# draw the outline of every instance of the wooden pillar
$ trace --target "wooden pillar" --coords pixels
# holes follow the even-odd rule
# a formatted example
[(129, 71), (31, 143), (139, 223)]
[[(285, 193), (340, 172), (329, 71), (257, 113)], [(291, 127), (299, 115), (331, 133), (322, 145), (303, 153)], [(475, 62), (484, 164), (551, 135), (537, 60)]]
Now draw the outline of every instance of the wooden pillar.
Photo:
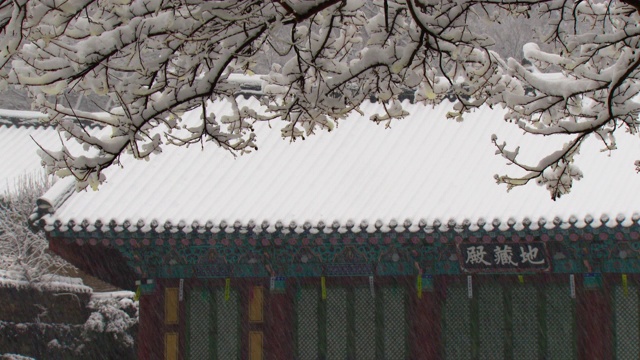
[[(576, 313), (576, 324), (578, 347), (578, 357), (585, 360), (596, 359), (606, 360), (613, 358), (612, 338), (612, 322), (611, 301), (606, 288), (586, 289), (585, 290), (581, 283), (578, 287)], [(578, 277), (578, 279), (582, 280), (582, 277)]]
[(412, 291), (411, 295), (409, 316), (411, 324), (409, 340), (411, 353), (411, 359), (424, 360), (440, 359), (442, 354), (441, 347), (441, 317), (439, 291), (424, 291), (419, 299), (414, 288)]
[(264, 354), (265, 322), (265, 288), (258, 280), (257, 284), (249, 283), (247, 285), (246, 292), (248, 293), (246, 306), (247, 306), (248, 333), (245, 335), (247, 356), (247, 360), (265, 360)]
[(164, 350), (163, 317), (164, 314), (162, 293), (156, 288), (152, 294), (146, 294), (141, 296), (139, 302), (139, 322), (137, 340), (137, 352), (139, 360), (155, 360), (164, 358)]
[(294, 308), (292, 295), (289, 293), (281, 294), (269, 294), (268, 309), (268, 320), (265, 347), (265, 357), (267, 360), (290, 359), (294, 359), (294, 350), (293, 343), (294, 339), (293, 326), (293, 314)]

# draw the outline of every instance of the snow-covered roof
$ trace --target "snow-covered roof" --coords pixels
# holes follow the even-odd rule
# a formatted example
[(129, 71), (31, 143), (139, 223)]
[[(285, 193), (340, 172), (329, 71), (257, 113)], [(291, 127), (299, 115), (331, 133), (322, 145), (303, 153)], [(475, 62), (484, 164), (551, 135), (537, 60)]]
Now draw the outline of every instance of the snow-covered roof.
[(92, 293), (91, 300), (95, 300), (116, 299), (135, 299), (135, 292), (131, 291), (121, 290), (120, 291), (98, 292)]
[(44, 173), (40, 159), (36, 152), (38, 148), (35, 140), (46, 146), (53, 146), (60, 141), (57, 133), (53, 127), (41, 126), (39, 119), (46, 116), (40, 112), (7, 110), (0, 109), (0, 198), (4, 196), (6, 192), (14, 190), (23, 177), (43, 177)]
[[(47, 149), (59, 149), (61, 145), (61, 136), (55, 127), (42, 121), (48, 116), (40, 112), (16, 110), (0, 109), (0, 198), (18, 189), (25, 179), (44, 178), (45, 174), (41, 159), (37, 152), (40, 148)], [(102, 131), (104, 129), (93, 124), (85, 124), (89, 132)], [(81, 144), (74, 142), (65, 143), (72, 151), (81, 148)]]
[[(390, 228), (418, 231), (432, 227), (466, 226), (472, 228), (533, 227), (622, 225), (627, 226), (637, 222), (640, 205), (640, 175), (635, 173), (634, 162), (640, 151), (640, 142), (629, 135), (619, 135), (617, 152), (601, 152), (602, 145), (591, 137), (576, 158), (585, 178), (575, 183), (571, 193), (554, 202), (546, 189), (532, 184), (507, 192), (505, 186), (496, 184), (494, 174), (516, 174), (518, 169), (507, 165), (505, 158), (497, 156), (490, 137), (495, 134), (511, 146), (520, 145), (522, 159), (535, 160), (561, 146), (566, 138), (524, 135), (518, 127), (503, 120), (504, 110), (484, 107), (465, 117), (464, 122), (446, 119), (452, 105), (446, 101), (435, 107), (404, 103), (410, 115), (404, 119), (392, 122), (389, 129), (368, 120), (370, 115), (384, 112), (380, 104), (367, 103), (362, 106), (364, 116), (352, 115), (330, 133), (320, 133), (292, 143), (281, 138), (277, 121), (255, 124), (259, 151), (236, 157), (210, 143), (187, 148), (165, 147), (163, 153), (152, 158), (149, 162), (123, 158), (121, 167), (108, 168), (107, 180), (98, 191), (89, 190), (73, 194), (43, 218), (46, 230), (102, 231), (199, 231), (273, 231), (282, 227), (297, 231), (386, 231)], [(218, 117), (230, 111), (229, 103), (217, 102), (211, 106)], [(60, 181), (47, 195), (65, 194)], [(259, 99), (243, 99), (244, 105), (259, 108)], [(184, 116), (198, 118), (201, 114), (194, 112)]]
[(43, 291), (58, 292), (91, 293), (92, 289), (84, 284), (82, 279), (56, 275), (51, 274), (47, 274), (42, 277), (41, 281), (35, 282), (29, 282), (24, 276), (17, 272), (4, 270), (0, 269), (0, 287), (7, 288), (27, 289), (32, 288), (39, 289)]

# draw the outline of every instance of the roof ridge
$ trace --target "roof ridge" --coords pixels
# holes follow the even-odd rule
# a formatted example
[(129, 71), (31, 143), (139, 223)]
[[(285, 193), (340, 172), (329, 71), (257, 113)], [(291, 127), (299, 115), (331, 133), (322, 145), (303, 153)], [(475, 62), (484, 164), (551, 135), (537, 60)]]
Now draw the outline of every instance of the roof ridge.
[(75, 191), (76, 179), (71, 176), (55, 181), (53, 186), (40, 197), (36, 201), (36, 206), (33, 212), (30, 216), (30, 222), (35, 223), (45, 215), (54, 213)]

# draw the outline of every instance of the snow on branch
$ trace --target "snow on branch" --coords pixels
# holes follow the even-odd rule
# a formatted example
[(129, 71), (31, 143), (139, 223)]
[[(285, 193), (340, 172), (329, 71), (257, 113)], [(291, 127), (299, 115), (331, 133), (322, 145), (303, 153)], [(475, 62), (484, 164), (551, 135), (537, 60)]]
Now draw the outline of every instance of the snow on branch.
[[(77, 177), (79, 189), (105, 181), (104, 169), (117, 164), (123, 153), (146, 159), (168, 146), (183, 146), (210, 141), (235, 154), (256, 149), (253, 123), (279, 118), (286, 122), (281, 135), (293, 141), (321, 131), (330, 131), (351, 112), (360, 112), (361, 103), (372, 98), (385, 103), (385, 113), (371, 115), (371, 121), (388, 123), (408, 115), (398, 98), (407, 91), (414, 92), (416, 101), (434, 104), (448, 98), (456, 102), (450, 116), (460, 119), (478, 106), (504, 105), (508, 110), (505, 120), (514, 122), (525, 132), (542, 135), (569, 134), (575, 139), (564, 148), (549, 153), (534, 165), (521, 163), (515, 152), (494, 140), (499, 154), (526, 171), (524, 177), (496, 176), (510, 188), (534, 180), (547, 186), (554, 199), (567, 192), (581, 175), (574, 158), (586, 137), (593, 134), (609, 150), (615, 149), (615, 133), (622, 129), (637, 134), (640, 102), (634, 100), (639, 91), (640, 41), (638, 5), (635, 1), (499, 0), (460, 0), (456, 2), (423, 0), (317, 0), (225, 1), (139, 0), (120, 2), (101, 0), (19, 0), (0, 4), (0, 88), (12, 85), (25, 86), (35, 100), (35, 106), (49, 116), (49, 122), (58, 125), (65, 146), (58, 150), (41, 149), (47, 172)], [(477, 24), (499, 22), (508, 24), (504, 19), (540, 19), (536, 24), (549, 23), (535, 41), (521, 48), (529, 66), (495, 52), (496, 41)], [(95, 115), (70, 109), (64, 95), (69, 91), (106, 96), (115, 106)], [(267, 73), (260, 79), (261, 109), (239, 108), (233, 98), (244, 90), (236, 74)], [(224, 99), (235, 105), (233, 115), (209, 113), (208, 102)], [(203, 109), (199, 124), (184, 122), (181, 115), (196, 108)], [(83, 145), (83, 152), (72, 151), (66, 142), (74, 140)], [(87, 131), (86, 123), (104, 126), (107, 132)]]

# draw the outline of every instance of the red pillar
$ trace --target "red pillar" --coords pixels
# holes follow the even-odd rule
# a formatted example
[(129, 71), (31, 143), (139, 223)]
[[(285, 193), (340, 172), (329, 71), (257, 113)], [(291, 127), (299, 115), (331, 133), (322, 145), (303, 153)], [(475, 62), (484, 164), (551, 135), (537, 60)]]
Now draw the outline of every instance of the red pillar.
[(422, 293), (422, 298), (418, 298), (414, 290), (411, 296), (409, 317), (411, 321), (411, 328), (409, 340), (411, 345), (411, 359), (424, 360), (439, 359), (441, 356), (441, 324), (440, 303), (437, 291), (429, 292), (426, 291)]
[(162, 293), (157, 287), (153, 293), (142, 295), (139, 301), (139, 320), (137, 340), (137, 352), (139, 360), (154, 360), (163, 358), (164, 345), (163, 332), (163, 312)]
[(268, 321), (264, 348), (265, 350), (265, 359), (269, 360), (286, 359), (294, 359), (293, 338), (293, 299), (291, 294), (286, 294), (270, 294), (268, 297), (267, 317)]
[(576, 317), (577, 327), (578, 353), (579, 359), (589, 360), (594, 359), (606, 360), (613, 358), (612, 339), (612, 318), (610, 298), (605, 289), (598, 288), (589, 290), (581, 288), (577, 295)]

